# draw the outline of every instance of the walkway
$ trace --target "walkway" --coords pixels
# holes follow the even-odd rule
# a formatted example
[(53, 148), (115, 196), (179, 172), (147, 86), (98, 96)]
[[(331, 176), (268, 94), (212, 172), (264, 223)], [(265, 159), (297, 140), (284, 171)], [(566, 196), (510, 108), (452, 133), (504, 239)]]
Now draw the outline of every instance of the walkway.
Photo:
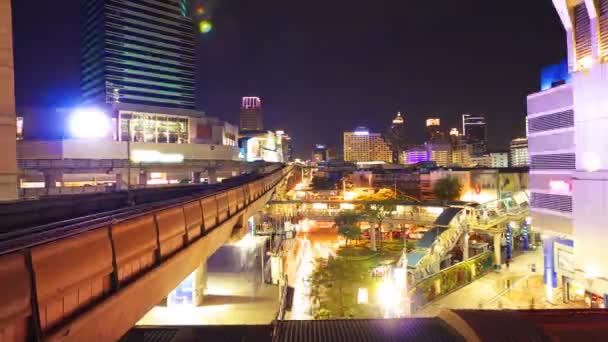
[(190, 305), (173, 306), (165, 307), (157, 306), (145, 315), (136, 325), (256, 325), (269, 324), (275, 319), (278, 309), (278, 287), (274, 285), (259, 285), (256, 290), (248, 273), (213, 273), (209, 272), (208, 276), (207, 289), (203, 306), (197, 307)]
[[(503, 270), (496, 272), (491, 272), (472, 283), (432, 303), (417, 313), (416, 316), (436, 316), (443, 308), (452, 309), (563, 309), (581, 308), (575, 304), (565, 304), (561, 302), (561, 298), (556, 298), (554, 303), (547, 302), (545, 298), (545, 289), (543, 281), (543, 257), (541, 248), (534, 251), (530, 251), (515, 258), (508, 269), (503, 266)], [(531, 271), (530, 264), (536, 264), (536, 272)], [(556, 289), (553, 293), (561, 293), (561, 289)]]

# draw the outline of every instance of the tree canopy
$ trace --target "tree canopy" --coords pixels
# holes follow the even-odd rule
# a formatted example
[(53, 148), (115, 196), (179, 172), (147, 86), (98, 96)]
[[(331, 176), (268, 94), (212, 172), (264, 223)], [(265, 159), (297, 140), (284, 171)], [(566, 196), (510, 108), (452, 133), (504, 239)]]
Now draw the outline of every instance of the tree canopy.
[(439, 200), (444, 201), (449, 201), (458, 200), (461, 195), (463, 186), (457, 178), (448, 176), (436, 181), (433, 190), (434, 194)]
[(346, 241), (346, 245), (348, 246), (350, 240), (359, 239), (361, 234), (361, 229), (359, 223), (362, 219), (361, 215), (354, 212), (342, 212), (335, 218), (335, 222), (338, 228), (338, 234), (344, 237)]

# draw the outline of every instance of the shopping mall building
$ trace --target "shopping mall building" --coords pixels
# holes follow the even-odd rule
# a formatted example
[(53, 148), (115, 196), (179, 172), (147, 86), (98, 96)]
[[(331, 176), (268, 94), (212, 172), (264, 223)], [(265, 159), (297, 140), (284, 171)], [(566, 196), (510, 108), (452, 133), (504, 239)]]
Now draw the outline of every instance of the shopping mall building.
[(528, 96), (528, 134), (531, 163), (530, 177), (531, 205), (531, 217), (534, 228), (541, 231), (544, 242), (545, 274), (546, 293), (548, 301), (579, 301), (589, 307), (605, 307), (608, 300), (608, 251), (603, 240), (608, 236), (605, 228), (608, 221), (608, 136), (608, 42), (608, 0), (553, 0), (554, 4), (566, 32), (568, 57), (566, 63), (550, 67), (543, 71), (541, 91)]

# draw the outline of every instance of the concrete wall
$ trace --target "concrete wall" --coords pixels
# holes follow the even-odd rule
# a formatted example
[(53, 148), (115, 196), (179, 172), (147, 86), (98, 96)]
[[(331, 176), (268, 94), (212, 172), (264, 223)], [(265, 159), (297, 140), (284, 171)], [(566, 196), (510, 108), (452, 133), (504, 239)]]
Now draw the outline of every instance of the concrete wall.
[(607, 235), (606, 223), (608, 221), (608, 167), (608, 95), (608, 64), (597, 64), (584, 72), (577, 72), (573, 74), (575, 115), (575, 143), (577, 159), (573, 190), (574, 208), (574, 250), (576, 267), (596, 277), (608, 277), (608, 252), (605, 239)]
[[(127, 142), (120, 142), (104, 140), (58, 140), (56, 141), (20, 141), (18, 144), (18, 159), (127, 159)], [(186, 160), (238, 160), (238, 148), (229, 146), (198, 144), (164, 144), (142, 143), (131, 143), (131, 151), (139, 150), (156, 151), (167, 154), (182, 154)]]
[(14, 82), (14, 69), (12, 39), (12, 23), (11, 0), (0, 0), (0, 156), (0, 200), (12, 200), (17, 198), (17, 174), (16, 151), (16, 128), (15, 105)]

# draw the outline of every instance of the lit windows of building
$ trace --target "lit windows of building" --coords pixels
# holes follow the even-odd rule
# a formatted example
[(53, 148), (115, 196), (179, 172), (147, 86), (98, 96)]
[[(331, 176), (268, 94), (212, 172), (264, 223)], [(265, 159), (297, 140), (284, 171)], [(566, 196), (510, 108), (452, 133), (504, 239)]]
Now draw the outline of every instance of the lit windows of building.
[(372, 133), (365, 127), (359, 127), (352, 132), (344, 132), (344, 160), (352, 162), (371, 162), (380, 161), (389, 163), (392, 162), (392, 151), (380, 133)]
[(439, 142), (445, 140), (445, 132), (441, 131), (440, 124), (440, 118), (428, 118), (426, 121), (426, 142)]
[(505, 168), (509, 167), (509, 153), (505, 152), (492, 152), (494, 153), (490, 153), (491, 163), (491, 167), (494, 168)]
[(88, 0), (81, 2), (82, 23), (81, 86), (82, 97), (85, 105), (114, 104), (136, 104), (172, 108), (195, 109), (195, 44), (192, 19), (188, 16), (184, 16), (184, 7), (177, 1), (146, 1)]
[(487, 140), (487, 134), (486, 121), (485, 116), (479, 115), (463, 114), (462, 116), (463, 134), (468, 144), (472, 145), (473, 150), (472, 153), (475, 154), (485, 154), (486, 150)]
[(437, 166), (446, 166), (450, 165), (451, 161), (451, 148), (450, 144), (446, 143), (436, 142), (438, 143), (427, 143), (426, 147), (429, 158), (429, 160), (435, 162)]
[(473, 166), (480, 167), (488, 167), (486, 168), (492, 167), (492, 160), (491, 156), (486, 154), (486, 155), (471, 156), (471, 163)]
[(528, 138), (518, 138), (512, 140), (511, 145), (511, 166), (516, 167), (521, 167), (529, 165), (528, 142)]
[(322, 144), (316, 144), (314, 149), (313, 152), (313, 156), (312, 160), (316, 162), (324, 162), (329, 160), (328, 157), (328, 150), (326, 145)]
[(240, 130), (245, 132), (250, 131), (263, 131), (263, 118), (261, 101), (259, 97), (243, 97), (242, 100), (240, 115)]
[(185, 144), (189, 143), (189, 130), (190, 120), (188, 117), (160, 114), (154, 114), (123, 111), (119, 111), (119, 141), (126, 141), (152, 143), (168, 143)]
[(429, 160), (428, 152), (426, 148), (420, 147), (416, 147), (418, 148), (411, 148), (406, 151), (405, 152), (405, 157), (406, 163), (411, 165), (416, 164), (420, 162), (425, 162)]

